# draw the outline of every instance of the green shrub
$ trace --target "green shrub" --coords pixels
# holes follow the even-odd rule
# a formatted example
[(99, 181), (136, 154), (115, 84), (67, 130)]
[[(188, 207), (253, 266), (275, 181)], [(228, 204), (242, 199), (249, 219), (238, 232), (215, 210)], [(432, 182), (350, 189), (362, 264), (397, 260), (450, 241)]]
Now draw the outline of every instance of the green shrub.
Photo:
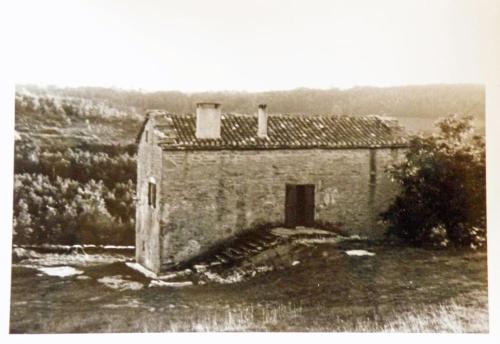
[(402, 191), (382, 217), (389, 225), (387, 235), (394, 235), (412, 244), (435, 244), (443, 246), (450, 244), (461, 246), (479, 247), (486, 243), (486, 197), (485, 174), (485, 150), (484, 137), (472, 135), (472, 117), (461, 118), (451, 116), (438, 121), (439, 133), (428, 137), (415, 137), (410, 140), (405, 161), (391, 167), (389, 171), (393, 179), (401, 184)]

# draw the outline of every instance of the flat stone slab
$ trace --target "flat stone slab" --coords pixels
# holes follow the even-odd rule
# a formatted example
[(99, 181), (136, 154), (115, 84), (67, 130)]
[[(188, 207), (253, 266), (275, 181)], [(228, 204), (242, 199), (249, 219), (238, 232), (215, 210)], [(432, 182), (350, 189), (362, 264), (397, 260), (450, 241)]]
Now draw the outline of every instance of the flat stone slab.
[(319, 235), (336, 236), (336, 234), (328, 231), (319, 229), (311, 228), (297, 228), (295, 229), (283, 228), (279, 227), (281, 228), (275, 228), (271, 230), (271, 233), (275, 235), (276, 236), (285, 237), (289, 237), (299, 235)]
[(70, 276), (83, 274), (83, 271), (75, 269), (75, 268), (68, 266), (59, 266), (57, 267), (39, 267), (38, 270), (49, 276), (66, 277)]
[(120, 275), (117, 275), (113, 276), (107, 276), (100, 278), (96, 281), (103, 284), (107, 287), (112, 289), (124, 291), (122, 290), (138, 290), (142, 289), (144, 285), (143, 284), (136, 281), (133, 281), (125, 279)]
[(349, 250), (344, 252), (350, 256), (375, 256), (375, 253), (369, 252), (365, 250)]
[(126, 265), (131, 268), (144, 275), (145, 277), (153, 279), (158, 278), (157, 274), (151, 271), (140, 264), (139, 263), (131, 262), (126, 262)]
[(190, 281), (174, 282), (170, 282), (159, 280), (152, 280), (149, 285), (149, 287), (168, 287), (179, 288), (188, 286), (192, 286), (194, 284)]

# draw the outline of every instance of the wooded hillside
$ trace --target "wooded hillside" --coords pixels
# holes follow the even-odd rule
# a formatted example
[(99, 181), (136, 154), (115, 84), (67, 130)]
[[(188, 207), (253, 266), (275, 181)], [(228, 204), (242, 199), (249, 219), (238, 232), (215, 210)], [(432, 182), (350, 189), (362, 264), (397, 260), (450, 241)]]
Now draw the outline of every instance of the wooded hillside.
[(301, 113), (358, 115), (379, 114), (401, 117), (417, 117), (436, 118), (454, 113), (472, 115), (479, 118), (484, 117), (484, 87), (480, 85), (463, 85), (432, 85), (410, 86), (380, 88), (374, 87), (356, 87), (344, 90), (334, 88), (326, 90), (302, 88), (284, 91), (252, 92), (236, 92), (232, 91), (222, 92), (185, 93), (175, 91), (146, 92), (91, 87), (65, 88), (26, 86), (18, 86), (20, 94), (24, 90), (37, 95), (67, 98), (84, 98), (98, 103), (103, 102), (116, 108), (125, 109), (132, 107), (141, 112), (147, 109), (157, 108), (179, 113), (192, 112), (196, 102), (206, 100), (215, 100), (223, 103), (223, 112), (253, 113), (258, 103), (267, 103), (271, 113)]
[(214, 100), (223, 103), (223, 112), (242, 113), (255, 113), (258, 103), (268, 103), (269, 113), (354, 115), (383, 114), (396, 117), (407, 129), (429, 131), (438, 118), (451, 114), (472, 115), (480, 131), (484, 130), (484, 87), (476, 85), (433, 85), (384, 88), (358, 87), (346, 90), (333, 89), (327, 90), (302, 89), (254, 93), (246, 92), (213, 92), (188, 94), (172, 91), (146, 93), (135, 91), (88, 87), (68, 88), (18, 86), (16, 92), (16, 122), (14, 205), (14, 243), (97, 243), (134, 244), (136, 149), (134, 141), (142, 122), (146, 109), (163, 109), (177, 113), (193, 113), (197, 101)]

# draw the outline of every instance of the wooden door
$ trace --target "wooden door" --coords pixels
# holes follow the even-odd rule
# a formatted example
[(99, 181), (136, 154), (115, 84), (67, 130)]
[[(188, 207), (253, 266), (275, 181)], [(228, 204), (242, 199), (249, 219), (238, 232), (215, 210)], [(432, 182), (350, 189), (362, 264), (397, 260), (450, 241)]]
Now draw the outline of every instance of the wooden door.
[(305, 222), (306, 214), (306, 207), (305, 209), (306, 203), (305, 185), (297, 185), (296, 188), (296, 225), (299, 226), (304, 226), (306, 221)]
[(297, 219), (297, 186), (292, 184), (286, 184), (285, 215), (285, 226), (288, 228), (295, 228)]
[(314, 190), (315, 192), (314, 185), (303, 185), (304, 190), (303, 193), (304, 197), (303, 208), (303, 225), (310, 227), (314, 226), (315, 203)]
[(314, 206), (314, 185), (310, 184), (297, 185), (291, 184), (287, 184), (286, 187), (285, 214), (285, 226), (288, 228), (294, 228), (297, 226), (314, 226), (314, 214), (315, 210)]

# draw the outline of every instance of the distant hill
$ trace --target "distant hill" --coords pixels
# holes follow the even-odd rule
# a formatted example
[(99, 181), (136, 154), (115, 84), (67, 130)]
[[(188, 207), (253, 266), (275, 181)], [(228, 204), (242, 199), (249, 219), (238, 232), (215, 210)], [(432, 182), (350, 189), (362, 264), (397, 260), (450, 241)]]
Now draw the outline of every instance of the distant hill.
[(458, 85), (427, 85), (378, 88), (374, 87), (355, 87), (347, 90), (333, 89), (324, 90), (303, 88), (284, 91), (254, 92), (219, 92), (185, 93), (174, 91), (148, 92), (92, 87), (64, 88), (27, 85), (18, 85), (16, 89), (16, 130), (21, 134), (30, 135), (39, 139), (41, 144), (87, 142), (99, 144), (132, 144), (146, 109), (163, 109), (177, 113), (190, 113), (194, 111), (196, 102), (209, 100), (222, 102), (223, 112), (242, 113), (254, 113), (258, 103), (266, 103), (270, 113), (309, 114), (363, 115), (378, 114), (396, 117), (404, 125), (412, 131), (432, 131), (432, 123), (440, 117), (455, 113), (459, 115), (473, 115), (480, 132), (484, 130), (485, 89), (480, 85), (463, 84)]

